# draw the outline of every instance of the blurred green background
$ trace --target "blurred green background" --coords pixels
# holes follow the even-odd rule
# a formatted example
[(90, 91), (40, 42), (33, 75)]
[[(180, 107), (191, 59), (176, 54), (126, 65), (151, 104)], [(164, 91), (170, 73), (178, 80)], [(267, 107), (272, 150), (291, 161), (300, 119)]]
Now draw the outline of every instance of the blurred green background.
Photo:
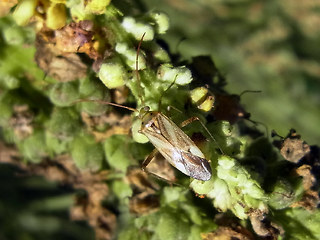
[(275, 129), (280, 135), (285, 136), (290, 128), (296, 129), (309, 144), (320, 144), (320, 129), (319, 125), (320, 113), (320, 27), (320, 2), (311, 0), (299, 1), (290, 0), (284, 1), (277, 1), (229, 0), (225, 1), (211, 0), (167, 0), (163, 1), (151, 0), (143, 0), (140, 6), (150, 10), (161, 10), (167, 13), (171, 21), (169, 33), (163, 36), (170, 46), (171, 51), (175, 53), (179, 52), (186, 59), (201, 55), (211, 55), (221, 73), (227, 78), (227, 90), (232, 93), (239, 94), (246, 90), (262, 90), (260, 94), (249, 93), (242, 96), (241, 100), (248, 112), (252, 114), (251, 120), (261, 121), (269, 127), (269, 131)]

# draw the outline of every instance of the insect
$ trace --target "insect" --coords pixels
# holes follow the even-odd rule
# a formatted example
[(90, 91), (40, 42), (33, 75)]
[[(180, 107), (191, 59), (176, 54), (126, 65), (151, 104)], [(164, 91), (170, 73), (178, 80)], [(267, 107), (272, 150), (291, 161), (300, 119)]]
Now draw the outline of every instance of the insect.
[[(183, 173), (193, 178), (205, 181), (210, 180), (212, 173), (210, 165), (201, 151), (189, 137), (171, 120), (166, 116), (160, 112), (152, 111), (147, 111), (142, 118), (142, 123), (140, 132), (144, 134), (168, 162)], [(154, 155), (150, 154), (145, 160), (142, 165), (144, 169), (152, 159)]]
[[(185, 174), (195, 179), (206, 181), (211, 180), (212, 172), (209, 162), (201, 151), (191, 139), (191, 138), (182, 131), (175, 123), (162, 113), (159, 111), (150, 111), (150, 108), (146, 106), (141, 108), (140, 110), (114, 103), (100, 100), (79, 100), (82, 101), (92, 101), (127, 109), (138, 113), (138, 117), (141, 121), (141, 126), (139, 132), (146, 136), (155, 147), (155, 150), (146, 158), (142, 164), (142, 169), (145, 170), (147, 166), (151, 161), (157, 152), (158, 152), (173, 166)], [(137, 70), (138, 68), (138, 56), (141, 43), (143, 36), (138, 46), (136, 61), (137, 80), (139, 78)], [(141, 97), (141, 89), (139, 94)], [(170, 88), (172, 84), (168, 87)]]

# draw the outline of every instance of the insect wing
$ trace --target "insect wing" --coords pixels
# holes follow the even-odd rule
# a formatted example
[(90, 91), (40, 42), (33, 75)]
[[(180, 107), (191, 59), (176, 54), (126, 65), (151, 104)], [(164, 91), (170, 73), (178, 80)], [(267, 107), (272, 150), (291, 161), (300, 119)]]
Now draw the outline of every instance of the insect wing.
[(212, 173), (211, 168), (209, 162), (205, 159), (197, 156), (190, 153), (185, 152), (181, 152), (181, 155), (184, 161), (183, 162), (185, 166), (185, 167), (189, 173), (189, 177), (190, 176), (195, 179), (206, 181), (210, 180)]
[(177, 125), (164, 115), (160, 113), (156, 112), (151, 112), (156, 114), (151, 118), (148, 123), (142, 126), (141, 132), (146, 135), (152, 144), (156, 147), (166, 160), (168, 160), (172, 165), (185, 174), (193, 178), (201, 180), (209, 180), (211, 177), (211, 169), (210, 165), (200, 150), (194, 143)]

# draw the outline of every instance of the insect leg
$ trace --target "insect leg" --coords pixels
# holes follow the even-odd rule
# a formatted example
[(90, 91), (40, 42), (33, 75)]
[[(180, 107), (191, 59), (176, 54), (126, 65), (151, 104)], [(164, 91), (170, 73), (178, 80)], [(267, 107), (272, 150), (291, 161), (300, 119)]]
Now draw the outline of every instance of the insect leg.
[(156, 148), (147, 156), (147, 157), (143, 162), (141, 168), (142, 166), (142, 170), (158, 179), (165, 182), (169, 183), (171, 185), (181, 186), (180, 184), (176, 183), (158, 175), (146, 169), (148, 165), (159, 152)]
[(169, 105), (168, 107), (167, 105), (167, 109), (168, 113), (171, 109), (173, 109), (181, 114), (183, 114), (183, 112), (177, 108), (173, 106)]
[(210, 132), (203, 122), (197, 117), (193, 116), (195, 117), (192, 117), (184, 121), (180, 124), (181, 128), (182, 128), (190, 124), (195, 121), (199, 121), (199, 122), (205, 130), (209, 135), (214, 142), (216, 143), (222, 154), (224, 154), (223, 150), (222, 150), (217, 141), (214, 137)]
[(141, 168), (142, 166), (142, 170), (148, 172), (146, 169), (146, 168), (148, 165), (152, 160), (158, 152), (159, 151), (155, 148), (147, 157), (143, 162)]

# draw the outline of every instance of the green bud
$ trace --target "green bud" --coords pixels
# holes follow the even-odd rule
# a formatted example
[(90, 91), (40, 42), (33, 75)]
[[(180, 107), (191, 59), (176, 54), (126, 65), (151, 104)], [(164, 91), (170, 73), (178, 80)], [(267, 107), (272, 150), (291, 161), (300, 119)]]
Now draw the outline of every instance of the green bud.
[(130, 153), (128, 151), (129, 146), (128, 146), (127, 142), (127, 137), (125, 136), (118, 135), (114, 135), (104, 141), (104, 150), (106, 158), (110, 166), (115, 169), (122, 171), (124, 173), (126, 172), (128, 167), (132, 164), (132, 161), (130, 157)]
[(188, 219), (186, 215), (181, 212), (172, 212), (172, 210), (166, 212), (162, 211), (160, 216), (159, 217), (155, 230), (156, 239), (163, 240), (189, 239), (188, 238), (188, 237), (190, 233), (190, 224), (187, 219)]
[(131, 197), (133, 193), (132, 189), (131, 189), (130, 185), (122, 180), (114, 180), (116, 181), (112, 181), (112, 183), (111, 188), (113, 193), (117, 196), (119, 200), (123, 200), (127, 202), (128, 205), (129, 196), (130, 197)]
[(227, 136), (227, 137), (232, 135), (232, 127), (228, 121), (222, 121), (221, 124), (221, 130), (224, 135)]
[(106, 11), (106, 7), (110, 4), (111, 0), (90, 0), (86, 2), (85, 9), (86, 12), (98, 15), (101, 14), (102, 14)]
[(162, 12), (154, 12), (150, 14), (150, 16), (154, 21), (156, 25), (156, 32), (159, 34), (165, 34), (166, 32), (169, 28), (169, 19), (168, 15)]
[(226, 170), (232, 169), (235, 165), (235, 161), (232, 159), (226, 156), (220, 158), (218, 163), (220, 167), (221, 166), (224, 169), (228, 169)]
[(48, 125), (48, 131), (54, 136), (59, 139), (63, 141), (70, 141), (79, 130), (80, 128), (79, 115), (73, 109), (69, 108), (55, 108), (52, 114), (51, 115)]
[[(83, 79), (80, 81), (79, 92), (81, 95), (81, 97), (88, 98), (89, 98), (97, 92), (99, 92), (102, 97), (105, 94), (101, 94), (106, 90), (107, 90), (102, 84), (102, 83), (95, 78), (88, 77), (88, 78)], [(103, 91), (100, 90), (103, 89)]]
[[(89, 102), (82, 102), (81, 105), (81, 111), (85, 112), (91, 116), (99, 116), (105, 114), (109, 107), (109, 105), (104, 104), (96, 102), (92, 102), (88, 101)], [(90, 99), (98, 99), (105, 100), (105, 98), (101, 97), (102, 96), (98, 93), (95, 95), (91, 95)]]
[(173, 82), (175, 79), (175, 83), (179, 85), (185, 85), (189, 84), (192, 80), (192, 75), (190, 70), (184, 66), (182, 66), (174, 68), (172, 65), (168, 64), (163, 64), (159, 67), (158, 72), (158, 78), (163, 80), (164, 81)]
[[(128, 66), (129, 66), (131, 70), (136, 70), (136, 56), (137, 52), (135, 49), (129, 48), (127, 44), (125, 43), (117, 43), (115, 49), (116, 51), (125, 57), (125, 61)], [(141, 51), (140, 50), (138, 57), (138, 70), (142, 70), (146, 68), (146, 61)]]
[(191, 99), (194, 104), (198, 104), (197, 103), (205, 98), (208, 92), (208, 89), (204, 87), (200, 87), (196, 88), (190, 91), (190, 93)]
[(25, 39), (25, 33), (21, 27), (13, 26), (8, 26), (3, 30), (3, 34), (4, 40), (5, 40), (7, 44), (12, 45), (20, 45), (24, 43)]
[(100, 69), (99, 72), (99, 77), (100, 79), (107, 88), (111, 89), (119, 87), (124, 85), (126, 80), (127, 80), (127, 74), (121, 63), (117, 61), (110, 61), (110, 62), (102, 64)]
[(122, 22), (122, 25), (125, 30), (129, 33), (130, 33), (134, 36), (136, 40), (141, 40), (141, 39), (144, 33), (145, 34), (144, 39), (144, 41), (149, 41), (153, 40), (154, 36), (154, 31), (152, 27), (148, 24), (136, 22), (136, 21), (134, 18), (130, 17), (125, 17)]
[(216, 179), (214, 182), (213, 186), (212, 191), (209, 192), (207, 196), (214, 199), (213, 203), (215, 207), (216, 208), (224, 212), (231, 208), (233, 203), (229, 190), (228, 186), (225, 181), (224, 181), (220, 179)]
[(25, 25), (29, 22), (30, 18), (34, 15), (34, 12), (38, 2), (37, 0), (21, 0), (15, 9), (13, 13), (13, 17), (17, 24), (20, 25)]
[[(79, 91), (82, 97), (86, 99), (99, 100), (103, 100), (108, 101), (110, 100), (109, 95), (108, 89), (104, 87), (102, 83), (96, 79), (86, 78), (87, 79), (83, 79), (80, 83)], [(109, 105), (104, 104), (100, 103), (87, 101), (86, 103), (85, 101), (81, 103), (81, 110), (87, 113), (92, 116), (99, 116), (103, 114), (105, 114), (109, 107)]]
[(207, 96), (208, 93), (208, 89), (204, 87), (199, 87), (197, 88), (196, 88), (191, 91), (190, 92), (191, 99), (194, 104), (197, 104), (197, 107), (202, 110), (207, 112), (211, 110), (213, 106), (214, 102), (214, 100), (213, 96)]
[(157, 46), (152, 49), (153, 53), (153, 56), (158, 60), (161, 62), (166, 63), (166, 62), (170, 62), (170, 57), (168, 53), (168, 52), (158, 45), (155, 45)]
[(141, 123), (142, 125), (141, 119), (137, 119), (133, 122), (131, 130), (132, 132), (132, 136), (135, 142), (141, 143), (145, 143), (149, 141), (147, 137), (144, 134), (140, 133), (139, 132), (141, 128)]
[(176, 187), (173, 188), (169, 187), (165, 187), (164, 189), (162, 198), (163, 204), (167, 204), (167, 205), (172, 203), (176, 203), (180, 201), (181, 202), (185, 200), (185, 194), (186, 190), (182, 188)]
[(0, 78), (1, 83), (3, 81), (5, 86), (9, 89), (15, 89), (19, 87), (20, 85), (20, 80), (12, 75), (3, 75), (1, 79)]
[(234, 214), (240, 219), (247, 219), (248, 217), (247, 213), (246, 212), (247, 210), (242, 206), (244, 205), (242, 205), (237, 202), (233, 204), (232, 209), (231, 209)]
[(191, 182), (190, 186), (197, 194), (201, 195), (205, 195), (210, 194), (210, 193), (214, 187), (215, 182), (213, 178), (211, 180), (207, 181), (195, 180), (195, 179)]
[(198, 104), (198, 108), (206, 112), (210, 111), (212, 109), (214, 102), (214, 98), (212, 96), (208, 96), (199, 106)]
[(86, 134), (86, 135), (76, 137), (72, 143), (71, 148), (71, 155), (74, 161), (76, 166), (81, 169), (89, 169), (93, 171), (96, 171), (100, 169), (102, 165), (102, 163), (104, 159), (103, 149), (101, 145), (95, 141), (94, 137), (90, 135)]
[(46, 23), (47, 27), (48, 27), (55, 30), (61, 28), (65, 26), (67, 18), (65, 5), (61, 3), (56, 4), (52, 2), (47, 11)]
[(269, 196), (269, 205), (275, 209), (283, 209), (290, 206), (295, 200), (295, 196), (293, 186), (287, 181), (283, 179), (276, 182), (272, 192)]
[(79, 96), (77, 82), (61, 82), (54, 84), (50, 91), (50, 98), (53, 103), (58, 106), (63, 107), (72, 105), (73, 102), (79, 99)]
[(217, 173), (213, 175), (212, 179), (206, 182), (202, 182), (197, 180), (192, 181), (190, 186), (196, 193), (205, 195), (209, 198), (213, 198), (213, 203), (215, 207), (224, 212), (229, 209), (239, 218), (244, 219), (248, 218), (248, 214), (250, 210), (257, 209), (264, 211), (268, 211), (265, 203), (267, 199), (264, 192), (257, 182), (251, 178), (250, 174), (241, 166), (237, 162), (236, 160), (228, 156), (220, 156), (218, 159), (218, 164), (216, 168)]
[(92, 17), (91, 14), (87, 13), (85, 10), (85, 6), (83, 0), (68, 0), (67, 2), (66, 0), (66, 5), (68, 8), (71, 14), (73, 20), (77, 21), (86, 20), (84, 19), (89, 19)]
[(50, 132), (46, 132), (45, 136), (45, 140), (47, 144), (47, 148), (49, 153), (50, 154), (54, 156), (55, 155), (64, 153), (68, 151), (68, 142), (64, 141), (63, 141), (59, 139), (51, 133)]
[[(82, 102), (81, 105), (81, 111), (85, 112), (91, 116), (100, 116), (106, 113), (107, 109), (108, 109), (108, 105), (106, 105), (101, 103), (93, 102), (87, 101), (89, 102)], [(100, 99), (102, 98), (97, 98), (93, 96), (92, 97), (91, 99)]]

